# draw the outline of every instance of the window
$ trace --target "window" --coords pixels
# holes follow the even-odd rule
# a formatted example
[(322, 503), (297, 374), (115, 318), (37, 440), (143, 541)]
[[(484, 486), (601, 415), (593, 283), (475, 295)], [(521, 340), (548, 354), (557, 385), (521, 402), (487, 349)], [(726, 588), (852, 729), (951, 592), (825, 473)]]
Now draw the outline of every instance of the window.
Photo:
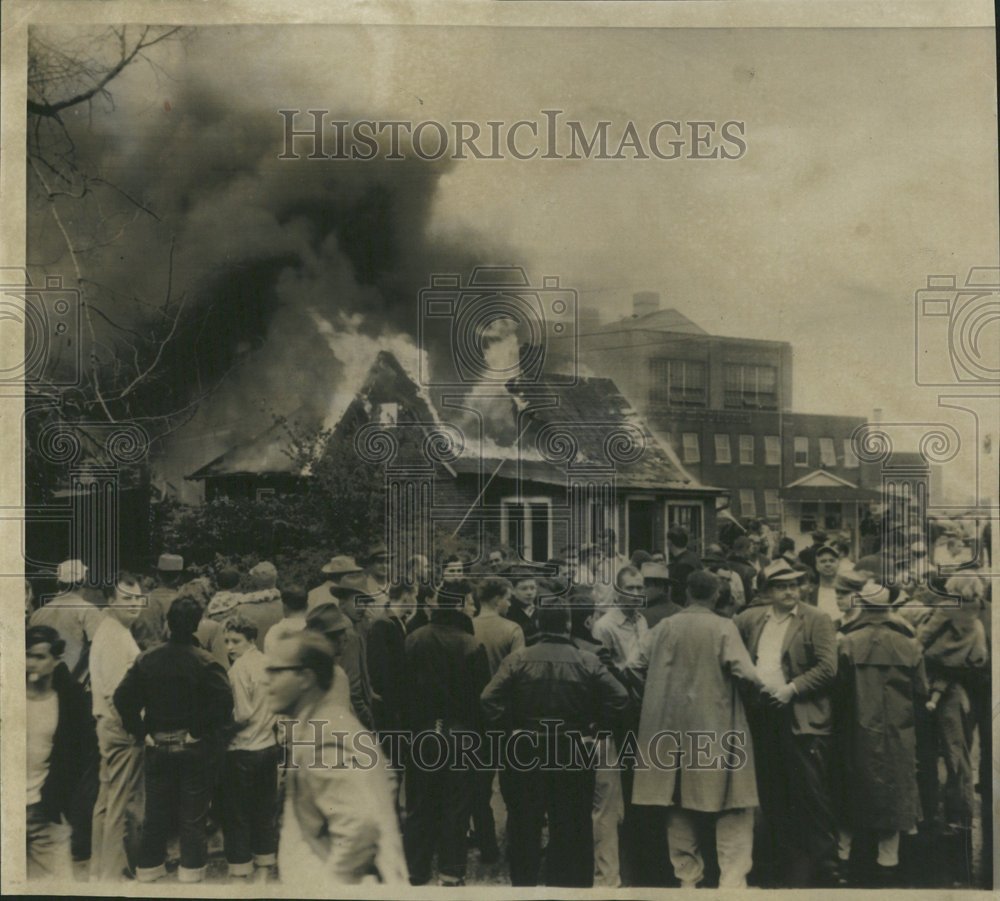
[(681, 504), (667, 503), (667, 527), (679, 526), (687, 532), (689, 539), (688, 549), (700, 556), (703, 538), (702, 531), (702, 508), (700, 504)]
[(725, 378), (725, 407), (730, 408), (747, 408), (767, 410), (774, 410), (778, 409), (777, 386), (777, 369), (772, 366), (745, 364), (726, 364), (724, 372)]
[(819, 506), (817, 502), (802, 502), (801, 507), (800, 520), (799, 529), (800, 533), (806, 534), (816, 530), (818, 526), (818, 508)]
[(838, 530), (842, 528), (843, 520), (842, 505), (839, 503), (834, 503), (826, 502), (823, 507), (824, 517), (824, 528), (828, 530)]
[(683, 433), (682, 437), (683, 455), (683, 461), (686, 463), (700, 463), (700, 454), (699, 437), (697, 433)]
[(755, 497), (753, 489), (739, 489), (740, 507), (740, 515), (744, 517), (756, 515), (756, 510)]
[(764, 489), (765, 511), (766, 518), (773, 519), (780, 518), (781, 510), (778, 489)]
[(256, 501), (258, 502), (275, 497), (275, 489), (271, 488), (258, 488), (256, 491)]
[(510, 547), (523, 559), (529, 561), (545, 561), (551, 557), (551, 502), (546, 498), (530, 498), (526, 499), (508, 498), (501, 501), (501, 543)]
[(836, 466), (836, 454), (833, 438), (820, 438), (819, 443), (820, 461), (822, 466), (826, 468), (832, 468)]
[(765, 463), (769, 466), (775, 466), (780, 465), (781, 451), (780, 440), (778, 436), (764, 436), (765, 450)]
[(859, 460), (854, 450), (852, 439), (848, 438), (843, 439), (844, 457), (844, 465), (848, 468), (857, 468), (859, 465)]
[(730, 439), (729, 434), (715, 434), (714, 438), (715, 448), (715, 460), (717, 464), (728, 464), (732, 462)]
[(808, 437), (798, 436), (794, 438), (794, 465), (804, 467), (809, 465), (809, 441)]
[(739, 435), (739, 460), (741, 465), (752, 465), (754, 461), (754, 435)]
[(705, 407), (707, 403), (707, 391), (706, 366), (704, 362), (660, 358), (650, 360), (650, 402), (656, 404), (665, 404), (676, 407)]

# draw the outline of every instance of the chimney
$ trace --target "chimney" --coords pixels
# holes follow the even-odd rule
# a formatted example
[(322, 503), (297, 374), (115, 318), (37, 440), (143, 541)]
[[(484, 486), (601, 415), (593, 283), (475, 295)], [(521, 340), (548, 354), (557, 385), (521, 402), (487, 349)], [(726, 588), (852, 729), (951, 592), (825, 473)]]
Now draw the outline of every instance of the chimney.
[(872, 422), (875, 424), (880, 424), (882, 420), (882, 416), (883, 412), (882, 408), (874, 408), (873, 411)]
[(635, 317), (641, 317), (660, 310), (660, 297), (659, 292), (644, 291), (633, 293), (633, 313)]

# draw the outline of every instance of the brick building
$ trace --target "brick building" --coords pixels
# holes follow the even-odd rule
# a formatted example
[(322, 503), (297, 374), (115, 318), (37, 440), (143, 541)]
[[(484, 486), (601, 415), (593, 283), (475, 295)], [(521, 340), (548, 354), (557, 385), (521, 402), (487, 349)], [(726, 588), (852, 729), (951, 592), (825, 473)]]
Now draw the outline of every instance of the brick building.
[[(801, 543), (813, 528), (850, 528), (855, 537), (867, 505), (878, 499), (878, 483), (852, 452), (851, 435), (867, 421), (864, 417), (804, 414), (793, 411), (793, 352), (789, 342), (712, 336), (675, 309), (661, 308), (658, 294), (645, 292), (634, 295), (634, 315), (598, 329), (584, 324), (576, 337), (580, 364), (587, 369), (611, 376), (652, 428), (670, 444), (687, 470), (701, 483), (725, 489), (729, 497), (729, 511), (735, 518), (763, 517), (775, 528)], [(569, 354), (570, 340), (550, 339), (556, 361)]]

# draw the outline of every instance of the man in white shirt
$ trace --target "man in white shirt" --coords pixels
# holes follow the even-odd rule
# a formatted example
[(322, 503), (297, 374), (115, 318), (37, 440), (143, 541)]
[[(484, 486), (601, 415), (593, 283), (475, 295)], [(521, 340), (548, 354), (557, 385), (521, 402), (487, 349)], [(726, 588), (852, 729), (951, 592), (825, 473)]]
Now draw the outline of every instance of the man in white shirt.
[(615, 606), (609, 610), (594, 623), (592, 630), (594, 637), (608, 648), (611, 653), (613, 664), (623, 668), (631, 658), (638, 654), (640, 641), (649, 628), (645, 618), (641, 614), (645, 602), (643, 578), (639, 570), (629, 564), (618, 570), (616, 581), (617, 588)]
[(138, 848), (138, 837), (142, 819), (143, 746), (125, 730), (113, 701), (114, 693), (141, 650), (129, 630), (148, 601), (136, 576), (124, 573), (119, 575), (115, 585), (105, 590), (107, 600), (106, 615), (95, 633), (90, 653), (90, 667), (93, 713), (95, 718), (100, 755), (99, 790), (92, 817), (92, 850), (90, 875), (91, 881), (112, 881), (121, 879), (124, 871), (134, 865)]
[(223, 798), (224, 846), (230, 877), (252, 877), (264, 880), (277, 863), (278, 746), (275, 737), (276, 718), (269, 708), (267, 693), (266, 657), (257, 647), (257, 625), (244, 615), (237, 613), (224, 623), (224, 640), (232, 665), (228, 673), (233, 692), (236, 733), (230, 742), (225, 757), (223, 780)]

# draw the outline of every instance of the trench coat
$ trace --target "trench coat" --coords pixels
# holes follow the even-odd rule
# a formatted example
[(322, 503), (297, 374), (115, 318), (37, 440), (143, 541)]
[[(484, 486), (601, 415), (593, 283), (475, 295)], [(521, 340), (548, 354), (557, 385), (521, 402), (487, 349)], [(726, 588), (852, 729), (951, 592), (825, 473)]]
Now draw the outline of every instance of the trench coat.
[[(758, 806), (752, 741), (739, 688), (741, 678), (759, 687), (761, 683), (734, 623), (706, 608), (693, 605), (664, 620), (646, 634), (637, 657), (628, 666), (630, 674), (645, 681), (638, 736), (638, 755), (632, 799), (632, 804), (673, 806), (679, 777), (679, 806), (688, 810), (712, 812)], [(679, 733), (679, 741), (662, 733)], [(695, 753), (695, 742), (704, 750)], [(708, 734), (700, 739), (696, 733)]]
[(842, 795), (847, 826), (889, 832), (910, 830), (921, 817), (917, 780), (915, 705), (923, 702), (928, 690), (920, 647), (906, 624), (887, 613), (865, 612), (843, 630), (839, 648), (838, 678), (835, 691), (840, 768), (843, 774)]

